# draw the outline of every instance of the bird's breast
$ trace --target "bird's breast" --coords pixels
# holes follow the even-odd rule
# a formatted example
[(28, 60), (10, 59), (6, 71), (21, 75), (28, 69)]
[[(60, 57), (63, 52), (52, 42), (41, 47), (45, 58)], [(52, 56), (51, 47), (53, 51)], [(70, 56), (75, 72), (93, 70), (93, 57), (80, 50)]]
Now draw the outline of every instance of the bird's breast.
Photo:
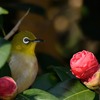
[[(16, 82), (18, 86), (19, 90), (20, 91), (24, 90), (24, 89), (29, 87), (33, 82), (37, 74), (38, 68), (37, 60), (35, 56), (26, 55), (18, 53), (19, 54), (12, 54), (10, 60), (9, 64), (11, 71), (12, 76)], [(23, 84), (24, 83), (26, 84)]]

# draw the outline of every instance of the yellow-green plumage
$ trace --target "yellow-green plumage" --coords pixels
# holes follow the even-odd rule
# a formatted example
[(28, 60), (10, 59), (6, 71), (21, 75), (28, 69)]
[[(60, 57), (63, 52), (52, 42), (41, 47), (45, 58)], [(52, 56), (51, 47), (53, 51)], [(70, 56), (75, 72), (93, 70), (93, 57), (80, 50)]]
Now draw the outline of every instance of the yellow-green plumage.
[(36, 77), (38, 70), (38, 66), (36, 57), (34, 51), (36, 44), (36, 42), (30, 42), (26, 44), (23, 41), (24, 38), (27, 37), (31, 40), (35, 40), (36, 38), (33, 34), (27, 31), (23, 32), (21, 32), (15, 35), (12, 41), (12, 47), (10, 60), (9, 64), (11, 71), (12, 76), (15, 81), (16, 81), (18, 88), (18, 93), (22, 92), (23, 91), (29, 87), (34, 81)]

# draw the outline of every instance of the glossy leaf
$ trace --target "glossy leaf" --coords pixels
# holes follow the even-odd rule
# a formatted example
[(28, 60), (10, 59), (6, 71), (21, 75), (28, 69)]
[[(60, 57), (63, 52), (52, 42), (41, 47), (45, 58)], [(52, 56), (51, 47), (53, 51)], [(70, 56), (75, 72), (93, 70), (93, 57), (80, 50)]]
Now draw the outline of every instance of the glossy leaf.
[(23, 94), (17, 96), (15, 100), (20, 100), (18, 99), (23, 100), (58, 100), (58, 98), (47, 92), (39, 89), (31, 89), (24, 91)]
[(95, 93), (87, 88), (78, 81), (79, 80), (74, 79), (71, 79), (67, 80), (63, 82), (58, 83), (55, 87), (50, 89), (48, 92), (49, 92), (56, 96), (60, 98), (60, 100), (94, 100), (95, 94)]
[[(32, 100), (22, 94), (18, 94), (14, 100)], [(34, 100), (34, 99), (33, 98), (33, 100)]]
[(63, 81), (64, 81), (70, 78), (71, 78), (75, 77), (71, 74), (69, 67), (57, 66), (51, 66), (52, 69), (53, 67), (53, 69), (56, 73), (62, 82)]
[(5, 9), (1, 7), (0, 8), (0, 15), (4, 14), (8, 14), (8, 11)]
[(68, 83), (70, 79), (67, 80), (62, 82), (60, 82), (55, 86), (48, 90), (48, 92), (49, 92), (54, 95), (58, 97), (60, 97), (66, 92), (66, 88), (67, 84)]
[(56, 85), (58, 81), (57, 76), (53, 73), (48, 73), (44, 74), (38, 77), (37, 78), (33, 84), (31, 88), (36, 88), (40, 89), (47, 90), (51, 88)]
[(95, 92), (92, 91), (87, 88), (78, 81), (76, 80), (70, 80), (66, 85), (66, 92), (64, 94), (61, 98), (61, 100), (93, 100), (95, 97)]
[(3, 67), (3, 66), (7, 60), (9, 56), (11, 48), (11, 44), (7, 41), (1, 38), (0, 39), (0, 68)]

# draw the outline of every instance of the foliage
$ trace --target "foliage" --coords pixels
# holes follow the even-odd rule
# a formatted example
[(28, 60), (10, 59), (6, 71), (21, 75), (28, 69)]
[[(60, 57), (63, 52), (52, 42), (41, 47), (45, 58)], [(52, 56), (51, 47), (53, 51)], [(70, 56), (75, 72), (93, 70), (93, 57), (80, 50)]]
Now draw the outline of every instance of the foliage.
[(4, 14), (8, 14), (8, 11), (1, 7), (0, 8), (0, 15)]
[(10, 52), (11, 44), (5, 40), (1, 38), (0, 41), (0, 68), (4, 65), (9, 56)]
[[(96, 94), (95, 96), (95, 92), (90, 90), (84, 86), (81, 82), (72, 75), (70, 71), (70, 67), (68, 66), (64, 66), (58, 61), (52, 57), (48, 55), (44, 54), (39, 54), (37, 55), (39, 63), (42, 67), (43, 73), (37, 76), (37, 77), (35, 81), (30, 88), (24, 91), (16, 96), (15, 100), (96, 100), (98, 99), (98, 95)], [(9, 57), (11, 45), (10, 42), (5, 40), (1, 37), (0, 38), (0, 77), (8, 75), (9, 77), (10, 75), (10, 71), (9, 67), (7, 63)], [(0, 15), (2, 14), (6, 14), (9, 12), (7, 11), (1, 7), (0, 8)], [(43, 57), (44, 59), (44, 60), (42, 59)]]

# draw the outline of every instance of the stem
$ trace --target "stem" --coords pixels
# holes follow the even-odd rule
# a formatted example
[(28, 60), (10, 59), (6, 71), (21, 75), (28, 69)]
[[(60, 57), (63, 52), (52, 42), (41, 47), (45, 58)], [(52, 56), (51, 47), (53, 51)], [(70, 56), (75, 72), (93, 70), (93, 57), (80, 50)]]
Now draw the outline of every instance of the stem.
[(18, 29), (20, 25), (23, 20), (28, 14), (30, 10), (29, 8), (28, 10), (25, 14), (17, 23), (14, 27), (4, 38), (6, 40), (7, 40), (12, 36), (13, 36)]

